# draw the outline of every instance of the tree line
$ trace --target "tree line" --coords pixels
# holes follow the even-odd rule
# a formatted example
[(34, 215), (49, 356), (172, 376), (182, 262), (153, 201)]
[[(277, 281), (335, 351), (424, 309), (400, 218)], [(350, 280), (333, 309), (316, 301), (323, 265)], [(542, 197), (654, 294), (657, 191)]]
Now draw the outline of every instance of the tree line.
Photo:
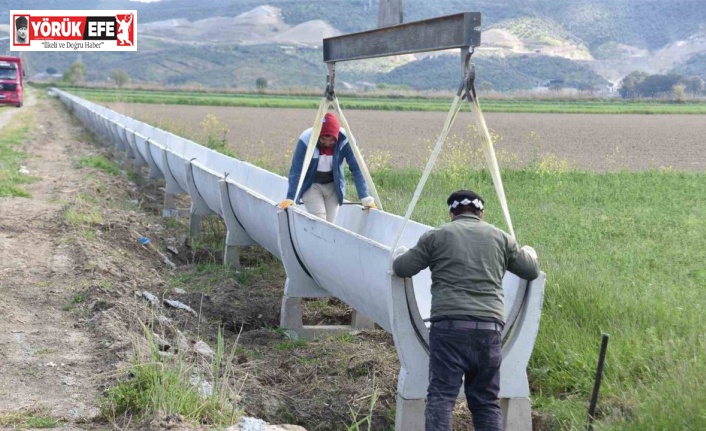
[(675, 98), (681, 101), (686, 95), (695, 96), (699, 96), (706, 95), (704, 81), (700, 76), (685, 77), (676, 73), (662, 74), (650, 74), (638, 71), (633, 71), (622, 80), (618, 91), (621, 96), (626, 99), (641, 98), (664, 97)]

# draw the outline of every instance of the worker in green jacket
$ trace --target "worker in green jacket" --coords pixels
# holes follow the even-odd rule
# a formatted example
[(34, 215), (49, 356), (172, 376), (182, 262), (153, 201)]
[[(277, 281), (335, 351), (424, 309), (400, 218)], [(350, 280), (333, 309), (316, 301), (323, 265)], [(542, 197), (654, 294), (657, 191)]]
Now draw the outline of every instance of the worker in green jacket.
[(483, 220), (485, 202), (479, 195), (469, 190), (461, 190), (451, 194), (447, 200), (451, 222), (423, 234), (416, 245), (407, 251), (403, 246), (395, 250), (394, 273), (400, 277), (411, 277), (427, 267), (431, 269), (432, 285), (431, 327), (429, 342), (429, 382), (425, 415), (426, 431), (451, 431), (452, 412), (464, 377), (464, 388), (475, 431), (502, 431), (502, 415), (499, 400), (499, 371), (502, 358), (501, 347), (501, 332), (505, 323), (502, 281), (505, 272), (509, 271), (526, 280), (532, 280), (539, 276), (539, 266), (536, 252), (529, 246), (520, 247), (511, 236)]

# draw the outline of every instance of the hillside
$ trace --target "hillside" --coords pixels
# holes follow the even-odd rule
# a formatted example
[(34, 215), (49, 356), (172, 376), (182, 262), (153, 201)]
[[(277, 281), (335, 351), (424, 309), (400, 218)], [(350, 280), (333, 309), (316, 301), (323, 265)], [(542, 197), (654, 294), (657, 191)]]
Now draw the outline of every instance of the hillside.
[[(321, 86), (326, 69), (320, 60), (320, 39), (343, 33), (375, 28), (377, 16), (377, 0), (272, 0), (210, 1), (208, 7), (191, 0), (163, 0), (151, 3), (130, 2), (125, 0), (102, 0), (97, 3), (88, 0), (16, 0), (12, 9), (95, 9), (138, 9), (140, 51), (122, 55), (85, 53), (79, 56), (88, 65), (88, 79), (105, 81), (113, 68), (126, 68), (122, 63), (130, 62), (129, 72), (133, 80), (165, 84), (196, 83), (211, 87), (229, 86), (254, 87), (257, 77), (266, 77), (272, 87)], [(487, 81), (496, 91), (534, 88), (550, 81), (563, 82), (565, 86), (602, 90), (636, 69), (650, 73), (665, 73), (673, 70), (679, 73), (702, 74), (700, 55), (706, 52), (706, 10), (698, 0), (676, 0), (668, 2), (648, 0), (509, 0), (503, 2), (480, 0), (473, 3), (472, 9), (482, 11), (484, 32), (475, 58), (480, 70), (479, 81)], [(363, 83), (389, 83), (421, 89), (447, 88), (445, 76), (454, 66), (441, 66), (426, 55), (345, 64), (339, 68), (342, 79), (360, 87)], [(469, 10), (465, 0), (428, 1), (404, 0), (405, 22)], [(73, 54), (30, 53), (30, 71), (34, 74), (53, 68), (62, 71), (78, 57)], [(8, 5), (1, 5), (0, 22), (9, 19)]]
[(265, 77), (273, 88), (283, 88), (297, 86), (318, 87), (325, 83), (326, 69), (321, 62), (311, 61), (287, 54), (276, 46), (270, 45), (236, 46), (196, 46), (150, 41), (142, 43), (140, 55), (136, 56), (130, 53), (102, 53), (90, 52), (79, 54), (59, 52), (44, 53), (31, 57), (32, 65), (36, 67), (53, 67), (59, 70), (66, 70), (71, 63), (79, 59), (87, 65), (86, 80), (105, 82), (111, 70), (120, 69), (127, 70), (134, 80), (170, 86), (186, 85), (219, 88), (233, 88), (254, 87), (256, 77)]
[[(508, 58), (477, 58), (474, 62), (476, 66), (476, 86), (480, 89), (493, 89), (498, 91), (529, 90), (543, 86), (549, 81), (561, 76), (564, 81), (564, 86), (582, 89), (587, 89), (603, 87), (609, 84), (606, 80), (600, 77), (587, 66), (562, 58), (532, 55), (534, 56), (515, 56)], [(427, 90), (442, 90), (457, 89), (462, 76), (459, 61), (456, 56), (439, 56), (407, 64), (397, 68), (380, 78), (381, 82), (391, 84), (405, 83), (413, 88)]]
[(685, 76), (699, 76), (706, 81), (706, 53), (704, 53), (699, 55), (695, 56), (690, 59), (685, 63), (674, 69), (674, 71)]

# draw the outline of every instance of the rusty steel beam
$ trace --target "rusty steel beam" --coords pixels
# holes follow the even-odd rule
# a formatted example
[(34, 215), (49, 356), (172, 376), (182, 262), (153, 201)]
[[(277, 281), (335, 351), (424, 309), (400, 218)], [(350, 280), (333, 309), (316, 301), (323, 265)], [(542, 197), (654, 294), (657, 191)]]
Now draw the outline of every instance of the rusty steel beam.
[(327, 38), (323, 40), (324, 62), (329, 63), (377, 57), (390, 56), (456, 48), (465, 48), (479, 46), (481, 39), (481, 14), (477, 12), (466, 12), (431, 19), (412, 22), (373, 30)]

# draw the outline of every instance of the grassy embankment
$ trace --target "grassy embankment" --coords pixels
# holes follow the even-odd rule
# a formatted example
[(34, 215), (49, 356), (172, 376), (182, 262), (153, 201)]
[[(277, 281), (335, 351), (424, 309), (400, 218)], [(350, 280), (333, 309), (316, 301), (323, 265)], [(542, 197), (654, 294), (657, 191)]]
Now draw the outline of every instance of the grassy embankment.
[[(114, 102), (224, 106), (275, 108), (291, 108), (316, 109), (321, 99), (317, 96), (289, 95), (275, 95), (166, 91), (138, 90), (114, 90), (79, 88), (72, 88), (67, 91), (95, 102)], [(579, 113), (616, 114), (706, 114), (706, 102), (691, 102), (681, 103), (665, 101), (592, 100), (484, 99), (480, 96), (481, 106), (485, 112)], [(361, 95), (347, 95), (340, 94), (339, 99), (344, 109), (418, 111), (448, 111), (452, 98), (392, 97), (368, 97)]]
[(33, 118), (30, 112), (16, 113), (11, 122), (0, 130), (0, 197), (31, 197), (29, 193), (21, 186), (34, 180), (31, 176), (20, 173), (19, 171), (22, 160), (26, 159), (26, 154), (16, 151), (15, 147), (21, 143), (27, 138)]

